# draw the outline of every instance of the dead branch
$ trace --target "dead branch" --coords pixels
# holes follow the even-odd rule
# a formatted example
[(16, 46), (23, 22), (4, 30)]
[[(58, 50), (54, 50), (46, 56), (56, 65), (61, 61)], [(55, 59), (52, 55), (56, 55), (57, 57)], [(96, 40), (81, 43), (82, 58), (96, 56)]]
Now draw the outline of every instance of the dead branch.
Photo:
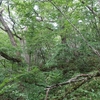
[(45, 100), (47, 100), (49, 91), (52, 89), (63, 86), (64, 85), (72, 84), (73, 83), (80, 82), (80, 84), (74, 87), (70, 92), (74, 91), (84, 84), (85, 83), (94, 77), (100, 77), (100, 72), (95, 73), (97, 74), (82, 74), (75, 76), (77, 77), (72, 78), (65, 82), (59, 83), (49, 86), (46, 87), (46, 93)]
[[(78, 82), (83, 80), (87, 80), (85, 79), (90, 77), (91, 79), (92, 75), (88, 74), (82, 74), (77, 76), (73, 78), (72, 78), (65, 82), (56, 84), (49, 86), (47, 87), (51, 89), (61, 86), (66, 85), (72, 83)], [(80, 80), (80, 78), (81, 78), (81, 79)]]
[(46, 100), (48, 99), (48, 96), (50, 88), (47, 88), (45, 99)]

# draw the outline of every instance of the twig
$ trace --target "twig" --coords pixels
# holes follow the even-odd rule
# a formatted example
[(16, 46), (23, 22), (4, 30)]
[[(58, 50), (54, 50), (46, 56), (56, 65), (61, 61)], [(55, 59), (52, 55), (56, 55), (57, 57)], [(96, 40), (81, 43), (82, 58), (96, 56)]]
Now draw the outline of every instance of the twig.
[(47, 88), (46, 93), (45, 100), (49, 99), (48, 98), (48, 96), (50, 88)]

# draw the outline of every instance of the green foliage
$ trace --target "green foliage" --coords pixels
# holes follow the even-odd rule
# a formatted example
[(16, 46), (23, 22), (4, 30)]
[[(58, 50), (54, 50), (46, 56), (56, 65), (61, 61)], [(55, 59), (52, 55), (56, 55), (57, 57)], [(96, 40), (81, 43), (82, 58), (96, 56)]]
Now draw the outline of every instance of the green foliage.
[[(99, 69), (100, 65), (100, 57), (98, 56), (100, 51), (100, 20), (99, 15), (100, 8), (96, 0), (84, 0), (86, 1), (78, 0), (21, 0), (9, 0), (10, 3), (3, 1), (1, 7), (5, 9), (2, 15), (13, 34), (15, 41), (17, 45), (13, 46), (11, 42), (11, 37), (9, 37), (8, 32), (5, 28), (3, 24), (0, 24), (0, 28), (4, 30), (0, 30), (0, 53), (3, 52), (7, 55), (0, 56), (0, 100), (44, 100), (48, 96), (48, 100), (99, 100), (100, 96), (100, 84), (99, 77), (91, 79), (91, 80), (75, 90), (72, 89), (81, 83), (81, 82), (74, 84), (75, 83), (62, 86), (49, 90), (48, 95), (46, 94), (46, 87), (51, 86), (55, 84), (59, 84), (60, 82), (64, 82), (69, 79), (78, 74), (84, 73), (84, 74), (88, 73), (93, 72)], [(19, 58), (22, 62), (15, 62), (7, 58), (15, 59)], [(9, 8), (6, 6), (9, 5)], [(20, 37), (21, 39), (17, 38)]]
[(87, 84), (84, 85), (80, 88), (74, 92), (70, 95), (68, 96), (68, 100), (70, 98), (76, 100), (76, 99), (79, 100), (88, 100), (92, 99), (99, 100), (100, 94), (99, 95), (100, 91), (99, 93), (100, 88), (99, 83), (99, 81), (100, 83), (99, 78), (95, 78), (97, 79), (94, 79)]

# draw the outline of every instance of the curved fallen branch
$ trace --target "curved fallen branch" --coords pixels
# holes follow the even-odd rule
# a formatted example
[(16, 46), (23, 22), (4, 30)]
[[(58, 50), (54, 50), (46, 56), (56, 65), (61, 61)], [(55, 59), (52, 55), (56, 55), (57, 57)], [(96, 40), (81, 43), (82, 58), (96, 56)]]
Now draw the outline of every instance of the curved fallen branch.
[(81, 82), (80, 84), (76, 86), (70, 91), (67, 93), (71, 93), (73, 89), (73, 91), (74, 91), (84, 84), (88, 81), (94, 77), (99, 77), (100, 76), (100, 72), (95, 73), (97, 74), (82, 74), (75, 76), (77, 77), (72, 78), (65, 82), (60, 83), (49, 86), (47, 86), (46, 91), (46, 93), (45, 100), (48, 100), (49, 91), (54, 88), (60, 87), (64, 85), (67, 85), (72, 83)]

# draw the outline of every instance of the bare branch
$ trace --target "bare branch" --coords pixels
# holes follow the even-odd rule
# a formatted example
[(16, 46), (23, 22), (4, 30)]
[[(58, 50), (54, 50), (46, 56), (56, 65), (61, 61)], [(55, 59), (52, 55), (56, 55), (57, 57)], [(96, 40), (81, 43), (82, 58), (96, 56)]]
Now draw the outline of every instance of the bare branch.
[[(66, 85), (72, 83), (78, 82), (83, 80), (87, 80), (87, 78), (91, 78), (91, 75), (89, 74), (81, 74), (77, 76), (73, 78), (72, 78), (65, 82), (56, 84), (49, 86), (47, 87), (51, 89), (61, 86)], [(81, 79), (80, 80), (80, 78), (81, 78)]]
[(48, 99), (48, 96), (50, 88), (47, 88), (45, 99), (46, 100)]

